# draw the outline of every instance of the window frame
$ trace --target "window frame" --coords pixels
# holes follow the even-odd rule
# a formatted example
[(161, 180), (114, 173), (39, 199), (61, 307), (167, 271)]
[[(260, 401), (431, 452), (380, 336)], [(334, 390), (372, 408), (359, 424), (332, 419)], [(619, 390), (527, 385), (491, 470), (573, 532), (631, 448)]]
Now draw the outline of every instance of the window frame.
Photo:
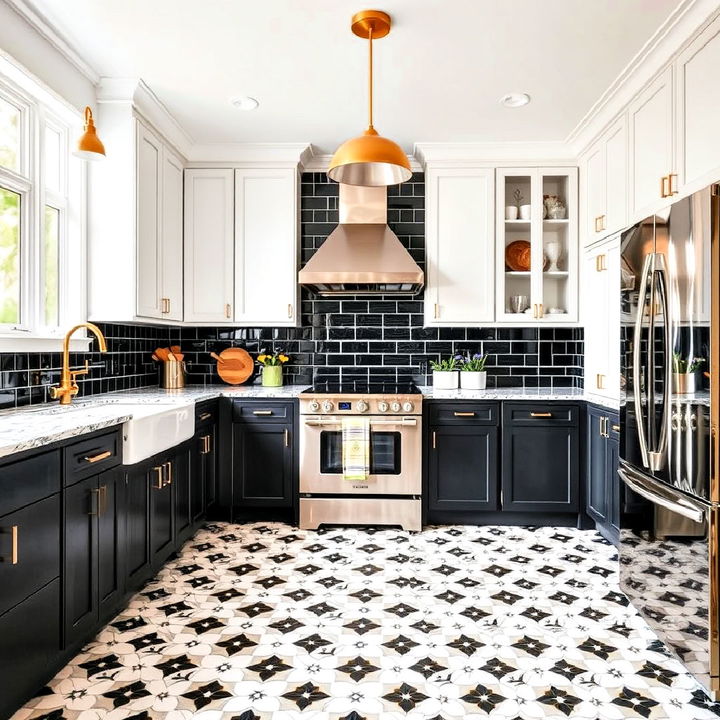
[[(86, 319), (86, 164), (70, 154), (70, 140), (82, 125), (82, 113), (70, 106), (8, 57), (0, 55), (0, 97), (19, 108), (21, 113), (18, 173), (0, 165), (0, 186), (20, 195), (20, 305), (18, 322), (0, 324), (0, 352), (41, 351), (56, 350), (67, 326)], [(44, 271), (45, 206), (58, 209), (58, 325), (45, 324)], [(46, 176), (46, 132), (48, 128), (59, 135), (59, 185), (57, 189), (48, 187)], [(81, 336), (71, 343), (76, 350), (85, 349), (89, 342)]]

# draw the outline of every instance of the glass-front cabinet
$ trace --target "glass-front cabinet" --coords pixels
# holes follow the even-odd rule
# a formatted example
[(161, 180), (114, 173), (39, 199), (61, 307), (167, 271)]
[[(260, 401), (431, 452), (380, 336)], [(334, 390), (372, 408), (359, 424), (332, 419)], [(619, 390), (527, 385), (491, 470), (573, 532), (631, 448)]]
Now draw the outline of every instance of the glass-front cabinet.
[(577, 168), (501, 168), (497, 170), (496, 185), (497, 208), (496, 213), (496, 319), (497, 323), (536, 324), (557, 324), (576, 323), (578, 319), (578, 287), (577, 229), (578, 225)]

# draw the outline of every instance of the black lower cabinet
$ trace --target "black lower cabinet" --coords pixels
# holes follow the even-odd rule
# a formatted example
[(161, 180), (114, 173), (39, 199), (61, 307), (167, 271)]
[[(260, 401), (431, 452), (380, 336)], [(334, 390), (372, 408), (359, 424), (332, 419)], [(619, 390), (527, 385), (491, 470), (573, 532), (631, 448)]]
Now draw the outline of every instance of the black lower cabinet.
[(467, 513), (493, 511), (498, 509), (498, 425), (496, 405), (455, 404), (432, 405), (429, 415), (427, 462), (428, 474), (428, 497), (427, 506), (430, 513), (437, 512)]
[(124, 476), (119, 468), (83, 480), (67, 488), (65, 494), (65, 529), (63, 582), (64, 594), (64, 646), (70, 648), (82, 643), (102, 621), (113, 615), (122, 599), (124, 588), (124, 576), (121, 565), (124, 560), (124, 517), (122, 499), (124, 492)]
[(536, 513), (577, 513), (579, 509), (580, 444), (579, 407), (556, 403), (539, 405), (507, 402), (503, 406), (502, 505), (505, 510)]
[(208, 513), (212, 514), (216, 508), (218, 500), (218, 454), (217, 450), (218, 440), (218, 401), (198, 405), (196, 413), (196, 433), (192, 450), (191, 485), (191, 515), (193, 527), (197, 527), (202, 518)]
[(174, 455), (170, 463), (169, 472), (174, 495), (174, 542), (177, 549), (193, 535), (195, 528), (193, 520), (192, 499), (192, 471), (191, 444), (185, 444)]
[(150, 494), (150, 551), (151, 563), (154, 570), (159, 569), (171, 555), (174, 550), (174, 510), (171, 461), (162, 456), (150, 470), (151, 485)]
[(294, 427), (294, 406), (293, 402), (252, 403), (248, 408), (247, 401), (236, 401), (233, 414), (232, 439), (232, 462), (233, 506), (234, 512), (242, 514), (243, 508), (291, 509), (294, 505)]
[(144, 462), (126, 469), (125, 478), (125, 517), (126, 535), (125, 572), (126, 584), (128, 588), (136, 588), (141, 586), (152, 574), (150, 546), (150, 505), (151, 477), (158, 474), (152, 472), (152, 463)]
[(619, 525), (621, 498), (621, 487), (618, 476), (619, 444), (618, 415), (598, 406), (589, 405), (587, 411), (587, 428), (586, 509), (587, 513), (595, 522), (596, 528), (610, 542), (617, 544), (619, 539)]

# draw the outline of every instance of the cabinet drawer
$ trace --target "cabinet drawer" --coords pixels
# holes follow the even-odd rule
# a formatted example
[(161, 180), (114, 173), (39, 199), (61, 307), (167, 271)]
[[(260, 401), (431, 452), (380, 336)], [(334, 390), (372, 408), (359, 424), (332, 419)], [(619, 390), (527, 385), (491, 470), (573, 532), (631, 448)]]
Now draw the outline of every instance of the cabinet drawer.
[(0, 617), (0, 663), (3, 669), (0, 684), (0, 717), (8, 717), (25, 701), (37, 692), (48, 679), (53, 670), (60, 650), (60, 608), (59, 579), (57, 579), (5, 614)]
[(60, 449), (12, 463), (0, 466), (0, 516), (7, 514), (36, 501), (49, 496), (59, 491), (61, 487), (61, 470)]
[(283, 422), (293, 417), (293, 408), (292, 404), (287, 402), (235, 401), (233, 404), (233, 422), (264, 422), (262, 423)]
[(218, 418), (218, 402), (213, 400), (213, 401), (197, 404), (195, 410), (195, 419), (196, 427), (206, 424), (217, 422)]
[(578, 407), (574, 405), (569, 405), (557, 403), (504, 403), (504, 423), (511, 425), (537, 425), (541, 424), (558, 425), (575, 425), (578, 421)]
[(475, 424), (494, 425), (498, 424), (498, 407), (496, 403), (483, 403), (456, 402), (452, 403), (430, 403), (430, 424), (449, 425), (470, 425)]
[(120, 429), (112, 432), (77, 442), (65, 448), (65, 487), (91, 475), (97, 474), (120, 464), (122, 447)]
[(60, 494), (54, 495), (1, 518), (0, 519), (0, 555), (3, 560), (0, 564), (0, 614), (23, 600), (53, 579), (59, 576), (60, 568)]

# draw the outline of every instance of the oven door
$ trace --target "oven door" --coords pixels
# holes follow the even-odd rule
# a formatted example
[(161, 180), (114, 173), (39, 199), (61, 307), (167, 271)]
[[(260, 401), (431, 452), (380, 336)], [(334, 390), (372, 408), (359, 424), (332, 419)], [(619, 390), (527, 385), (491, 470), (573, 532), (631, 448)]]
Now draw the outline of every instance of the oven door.
[(621, 460), (619, 474), (627, 489), (626, 498), (632, 498), (623, 509), (621, 520), (620, 563), (620, 584), (623, 591), (651, 628), (698, 679), (710, 693), (714, 693), (718, 682), (718, 563), (717, 552), (719, 511), (717, 507), (694, 499), (649, 476)]
[(312, 494), (348, 494), (419, 495), (421, 491), (421, 421), (419, 417), (403, 417), (369, 416), (370, 430), (370, 472), (366, 481), (344, 480), (342, 462), (342, 418), (325, 416), (301, 416), (300, 449), (300, 492)]

